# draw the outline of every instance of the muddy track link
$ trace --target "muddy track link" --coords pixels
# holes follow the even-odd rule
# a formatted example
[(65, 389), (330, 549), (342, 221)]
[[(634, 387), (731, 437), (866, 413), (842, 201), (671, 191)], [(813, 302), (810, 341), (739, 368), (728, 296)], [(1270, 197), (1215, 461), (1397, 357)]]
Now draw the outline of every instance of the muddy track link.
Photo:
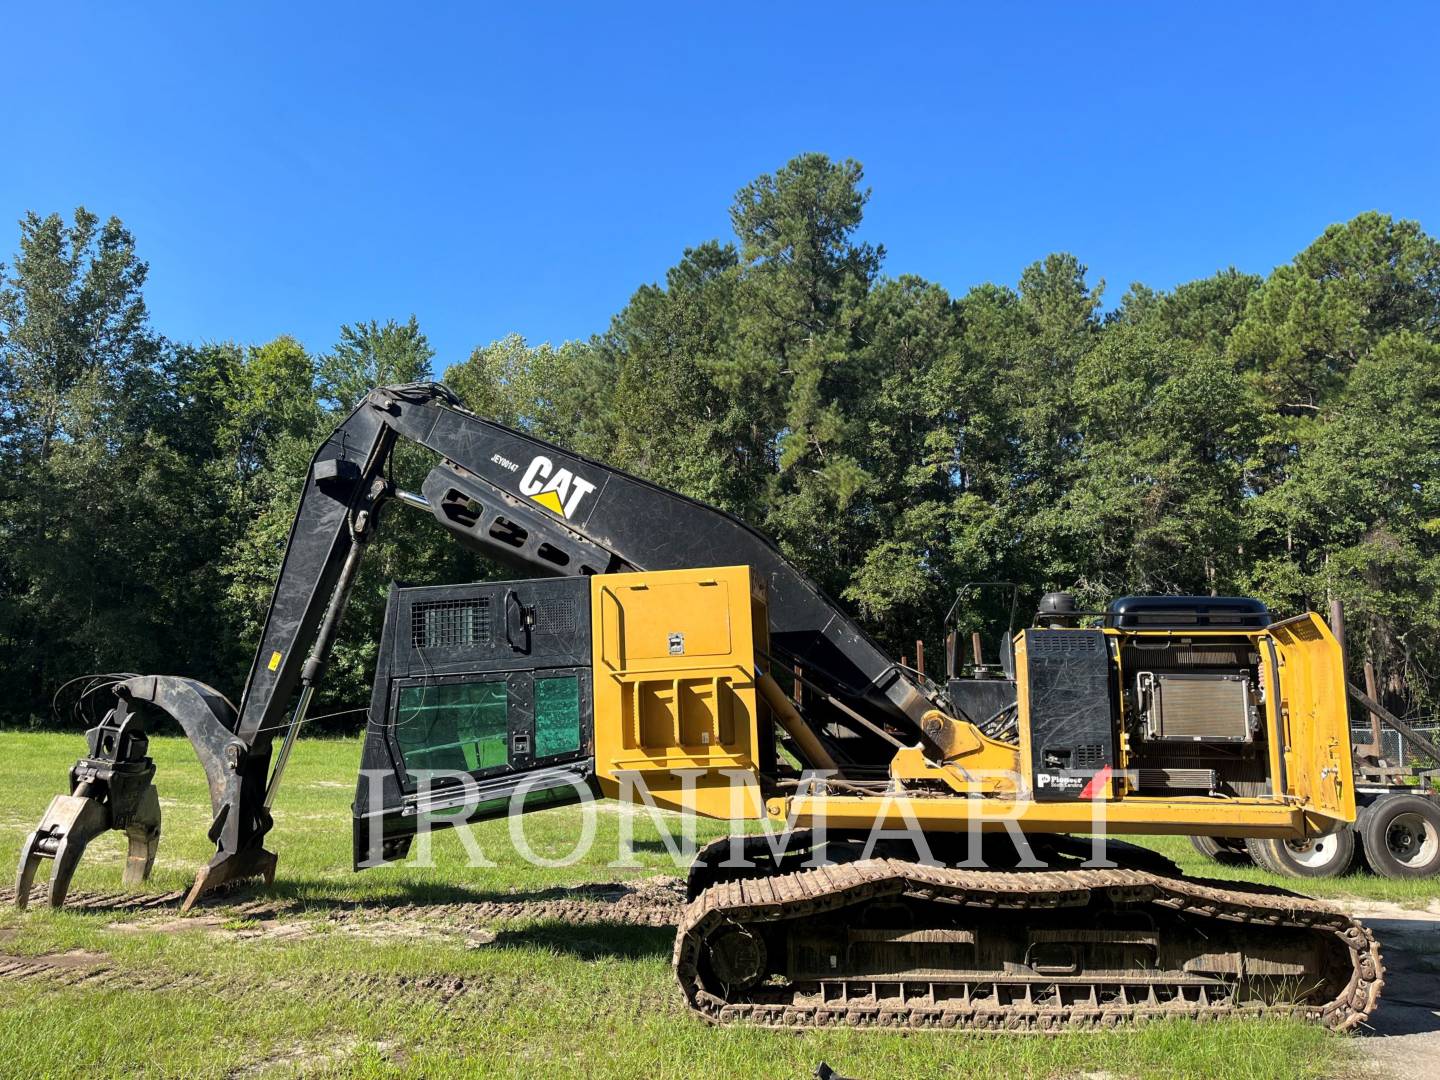
[(1326, 904), (1262, 887), (1240, 889), (1127, 869), (1003, 872), (932, 867), (896, 860), (876, 859), (714, 885), (688, 906), (678, 927), (673, 965), (690, 1007), (712, 1023), (744, 1022), (767, 1027), (877, 1026), (894, 1028), (1047, 1031), (1109, 1027), (1163, 1017), (1204, 1019), (1262, 1015), (1296, 1015), (1336, 1030), (1354, 1029), (1375, 1009), (1384, 981), (1378, 944), (1368, 928)]

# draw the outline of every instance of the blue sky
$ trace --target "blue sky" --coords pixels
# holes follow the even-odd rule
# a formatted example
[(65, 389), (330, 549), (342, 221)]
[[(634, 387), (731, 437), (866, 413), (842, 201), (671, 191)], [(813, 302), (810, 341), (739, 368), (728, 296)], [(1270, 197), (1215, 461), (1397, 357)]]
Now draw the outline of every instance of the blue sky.
[(1440, 18), (1432, 7), (1295, 5), (1257, 14), (1258, 5), (1056, 5), (1009, 13), (1000, 5), (709, 4), (537, 6), (194, 3), (172, 5), (5, 4), (0, 20), (5, 106), (0, 111), (0, 254), (8, 262), (21, 213), (86, 207), (127, 221), (152, 269), (147, 294), (155, 327), (175, 339), (260, 341), (289, 332), (317, 351), (329, 347), (341, 322), (416, 314), (438, 351), (438, 370), (509, 331), (552, 342), (600, 331), (638, 285), (660, 279), (687, 246), (729, 234), (727, 208), (737, 187), (808, 149), (862, 161), (873, 193), (863, 236), (888, 247), (887, 272), (923, 274), (958, 294), (980, 281), (1014, 282), (1024, 265), (1056, 249), (1077, 253), (1115, 302), (1134, 279), (1162, 289), (1231, 264), (1261, 273), (1288, 259), (1330, 223), (1374, 207), (1440, 231), (1440, 98), (1434, 70)]

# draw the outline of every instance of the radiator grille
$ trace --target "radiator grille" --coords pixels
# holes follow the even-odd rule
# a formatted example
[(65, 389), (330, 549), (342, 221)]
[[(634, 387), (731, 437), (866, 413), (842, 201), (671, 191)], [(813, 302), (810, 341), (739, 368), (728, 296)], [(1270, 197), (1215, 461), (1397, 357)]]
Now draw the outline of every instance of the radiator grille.
[(1217, 785), (1217, 772), (1212, 769), (1188, 768), (1141, 768), (1136, 770), (1139, 788), (1146, 789), (1214, 791)]
[[(1201, 771), (1215, 777), (1214, 793), (1238, 797), (1260, 797), (1269, 793), (1268, 763), (1263, 746), (1256, 742), (1247, 744), (1188, 742), (1165, 742), (1141, 739), (1137, 741), (1128, 766), (1139, 773), (1142, 787), (1147, 787), (1147, 779), (1153, 779), (1152, 772), (1187, 771)], [(1174, 789), (1157, 786), (1148, 789), (1161, 792)]]
[(1197, 644), (1165, 642), (1160, 644), (1148, 642), (1140, 643), (1131, 641), (1122, 645), (1122, 662), (1127, 670), (1160, 672), (1201, 673), (1208, 669), (1210, 673), (1232, 672), (1252, 666), (1252, 647), (1247, 643), (1213, 643)]
[(1147, 733), (1150, 738), (1164, 740), (1249, 741), (1251, 734), (1250, 720), (1251, 716), (1250, 687), (1248, 679), (1239, 675), (1183, 675), (1141, 672), (1142, 696), (1148, 689)]

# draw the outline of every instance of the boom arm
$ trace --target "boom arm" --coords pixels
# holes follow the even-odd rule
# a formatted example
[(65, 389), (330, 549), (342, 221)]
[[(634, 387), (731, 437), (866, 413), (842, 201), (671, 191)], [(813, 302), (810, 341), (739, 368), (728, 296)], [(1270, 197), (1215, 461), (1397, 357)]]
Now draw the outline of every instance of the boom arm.
[[(815, 708), (824, 721), (854, 732), (863, 752), (883, 724), (902, 733), (908, 742), (923, 741), (920, 719), (933, 705), (918, 685), (764, 536), (722, 511), (468, 412), (443, 384), (412, 384), (373, 390), (319, 448), (311, 461), (265, 622), (238, 710), (209, 689), (167, 675), (123, 682), (115, 688), (122, 700), (153, 704), (174, 716), (191, 736), (207, 772), (215, 816), (210, 835), (218, 847), (185, 901), (187, 908), (205, 890), (231, 878), (273, 873), (274, 857), (261, 846), (272, 824), (269, 808), (291, 747), (325, 664), (365, 547), (373, 536), (383, 507), (392, 497), (424, 507), (460, 541), (497, 561), (540, 576), (746, 564), (766, 582), (772, 649), (803, 670), (806, 683), (820, 690)], [(417, 495), (397, 491), (386, 476), (394, 447), (401, 439), (426, 447), (440, 457)], [(65, 895), (58, 868), (51, 895)], [(285, 739), (277, 756), (272, 741), (282, 731)], [(889, 752), (869, 765), (883, 767)]]
[(344, 570), (354, 545), (368, 540), (379, 505), (392, 491), (382, 478), (397, 436), (428, 448), (443, 458), (423, 483), (423, 498), (438, 521), (465, 544), (505, 564), (541, 575), (583, 574), (744, 563), (764, 578), (769, 592), (773, 644), (837, 699), (875, 719), (910, 731), (933, 703), (839, 607), (791, 565), (767, 538), (732, 516), (631, 475), (465, 411), (447, 388), (433, 383), (374, 390), (315, 454), (242, 702), (236, 734), (259, 752), (274, 732), (287, 727), (283, 712), (294, 693), (316, 679), (324, 655), (300, 655), (319, 630), (338, 590), (349, 585)]

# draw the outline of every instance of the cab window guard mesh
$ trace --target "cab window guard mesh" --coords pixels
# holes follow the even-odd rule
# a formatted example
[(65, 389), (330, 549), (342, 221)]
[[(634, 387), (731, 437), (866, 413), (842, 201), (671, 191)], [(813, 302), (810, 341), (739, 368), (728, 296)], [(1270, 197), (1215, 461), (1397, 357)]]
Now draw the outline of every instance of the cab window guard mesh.
[(411, 608), (411, 638), (413, 648), (459, 647), (491, 644), (492, 638), (490, 601), (488, 597), (415, 602)]

